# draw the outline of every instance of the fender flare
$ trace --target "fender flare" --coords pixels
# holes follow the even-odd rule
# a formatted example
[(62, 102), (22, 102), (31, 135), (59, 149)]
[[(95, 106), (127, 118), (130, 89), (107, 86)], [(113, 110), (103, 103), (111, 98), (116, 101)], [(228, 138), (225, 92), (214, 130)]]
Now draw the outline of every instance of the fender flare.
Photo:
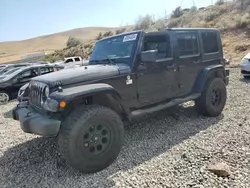
[(101, 83), (98, 83), (94, 84), (89, 84), (85, 85), (77, 86), (72, 87), (63, 89), (61, 92), (57, 91), (54, 92), (50, 94), (50, 98), (56, 99), (58, 101), (64, 101), (69, 102), (76, 99), (86, 97), (90, 95), (93, 95), (101, 93), (107, 93), (113, 95), (116, 99), (120, 101), (121, 99), (121, 97), (119, 93), (111, 86), (107, 84)]
[(204, 90), (206, 83), (211, 76), (213, 76), (214, 73), (215, 75), (215, 77), (221, 77), (226, 84), (226, 74), (225, 67), (222, 65), (210, 65), (212, 66), (208, 66), (201, 70), (199, 74), (198, 75), (193, 88), (194, 93), (200, 93)]
[(127, 114), (129, 113), (128, 109), (126, 109), (122, 102), (122, 98), (120, 95), (111, 85), (103, 83), (93, 83), (95, 84), (90, 84), (72, 87), (63, 89), (63, 91), (62, 92), (56, 91), (50, 94), (50, 98), (51, 98), (59, 102), (61, 101), (65, 101), (66, 103), (70, 103), (76, 100), (93, 96), (100, 94), (109, 94), (109, 99), (118, 104), (121, 111)]

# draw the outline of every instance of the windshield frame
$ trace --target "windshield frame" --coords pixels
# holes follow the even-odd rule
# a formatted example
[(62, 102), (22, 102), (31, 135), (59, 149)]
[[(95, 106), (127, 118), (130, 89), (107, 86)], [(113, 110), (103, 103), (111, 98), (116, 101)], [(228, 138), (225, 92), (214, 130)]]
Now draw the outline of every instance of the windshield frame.
[[(138, 47), (139, 42), (141, 38), (142, 31), (135, 31), (131, 32), (123, 33), (121, 34), (112, 36), (98, 41), (95, 45), (89, 59), (90, 65), (99, 64), (108, 64), (111, 62), (106, 60), (109, 59), (115, 63), (115, 64), (119, 63), (119, 61), (120, 59), (123, 64), (125, 62), (121, 60), (126, 60), (126, 64), (132, 67), (133, 66), (133, 62), (135, 58), (135, 57)], [(94, 59), (93, 57), (93, 53), (96, 49), (98, 43), (100, 42), (109, 40), (113, 38), (119, 37), (123, 37), (128, 35), (132, 35), (133, 34), (137, 34), (137, 40), (136, 38), (135, 43), (132, 48), (130, 57), (125, 57), (107, 58), (109, 57), (104, 58), (105, 63), (104, 61), (103, 63), (101, 59)], [(95, 61), (95, 60), (99, 60), (100, 62), (91, 63)]]

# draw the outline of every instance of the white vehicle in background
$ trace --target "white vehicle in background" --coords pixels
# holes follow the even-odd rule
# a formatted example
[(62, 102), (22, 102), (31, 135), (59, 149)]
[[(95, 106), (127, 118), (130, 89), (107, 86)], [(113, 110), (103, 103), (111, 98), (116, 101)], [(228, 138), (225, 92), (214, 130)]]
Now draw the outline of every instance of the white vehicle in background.
[(56, 62), (55, 64), (62, 66), (64, 66), (66, 68), (72, 68), (78, 66), (83, 66), (88, 65), (88, 61), (87, 60), (83, 60), (80, 56), (74, 56), (76, 57), (71, 57), (63, 58), (65, 59), (61, 62)]
[(240, 64), (241, 68), (241, 74), (246, 78), (250, 78), (250, 53), (249, 53), (244, 57), (243, 58), (241, 62), (241, 66)]

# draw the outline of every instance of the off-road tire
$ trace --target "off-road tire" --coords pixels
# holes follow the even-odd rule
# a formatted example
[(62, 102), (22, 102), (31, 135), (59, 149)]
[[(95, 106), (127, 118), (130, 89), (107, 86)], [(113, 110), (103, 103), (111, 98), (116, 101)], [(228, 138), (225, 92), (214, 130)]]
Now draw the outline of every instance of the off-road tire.
[[(221, 78), (210, 78), (207, 82), (203, 91), (201, 94), (201, 95), (195, 102), (196, 107), (199, 113), (206, 116), (215, 117), (219, 115), (220, 115), (223, 110), (226, 103), (227, 96), (227, 92), (225, 83), (224, 82)], [(216, 90), (218, 90), (220, 94), (219, 95), (219, 102), (216, 103), (219, 103), (215, 106), (213, 105), (212, 98), (213, 92)]]
[[(87, 173), (92, 173), (100, 171), (107, 167), (116, 160), (119, 154), (123, 144), (124, 138), (124, 127), (122, 122), (118, 114), (109, 108), (97, 105), (85, 105), (80, 107), (75, 110), (62, 122), (61, 129), (59, 134), (58, 141), (61, 151), (68, 164), (82, 172)], [(102, 153), (93, 153), (93, 151), (98, 152), (101, 147), (97, 146), (98, 147), (90, 146), (94, 144), (92, 139), (94, 134), (101, 135), (99, 141), (102, 145), (105, 136), (102, 136), (106, 129), (106, 135), (110, 134), (110, 138), (107, 136), (106, 140), (109, 145), (103, 145), (102, 148), (107, 147), (105, 151), (99, 151)], [(101, 126), (102, 128), (99, 133), (98, 130)], [(92, 134), (93, 130), (96, 132)], [(89, 141), (86, 141), (88, 137)]]

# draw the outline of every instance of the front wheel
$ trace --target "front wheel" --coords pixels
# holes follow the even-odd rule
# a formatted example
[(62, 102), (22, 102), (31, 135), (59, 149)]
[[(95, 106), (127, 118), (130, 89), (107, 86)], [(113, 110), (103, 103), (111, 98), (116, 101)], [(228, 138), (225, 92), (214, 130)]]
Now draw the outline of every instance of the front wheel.
[(65, 120), (62, 124), (61, 130), (59, 136), (59, 143), (62, 153), (66, 160), (68, 164), (82, 172), (91, 173), (99, 171), (109, 166), (117, 157), (122, 147), (123, 142), (124, 138), (124, 129), (123, 124), (119, 116), (115, 112), (108, 108), (102, 106), (94, 105), (85, 105), (80, 107), (71, 113)]
[(199, 113), (206, 116), (215, 117), (219, 115), (223, 110), (226, 103), (227, 95), (226, 86), (224, 82), (221, 78), (215, 78), (211, 79), (207, 82), (204, 90), (201, 95), (195, 102), (195, 104), (197, 108)]
[(10, 99), (10, 95), (6, 92), (4, 91), (0, 91), (0, 104), (4, 104), (8, 103)]

